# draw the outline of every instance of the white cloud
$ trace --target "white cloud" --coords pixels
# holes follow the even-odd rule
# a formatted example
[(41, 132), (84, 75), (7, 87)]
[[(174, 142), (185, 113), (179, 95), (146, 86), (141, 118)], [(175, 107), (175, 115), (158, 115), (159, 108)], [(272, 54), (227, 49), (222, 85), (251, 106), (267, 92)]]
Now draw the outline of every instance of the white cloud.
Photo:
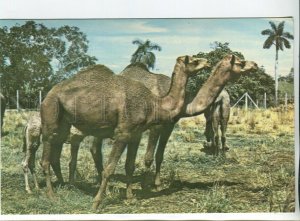
[(167, 32), (167, 29), (160, 27), (150, 26), (152, 25), (147, 24), (147, 22), (141, 21), (136, 21), (138, 22), (133, 22), (129, 24), (122, 28), (127, 28), (125, 29), (129, 30), (134, 33), (163, 33)]

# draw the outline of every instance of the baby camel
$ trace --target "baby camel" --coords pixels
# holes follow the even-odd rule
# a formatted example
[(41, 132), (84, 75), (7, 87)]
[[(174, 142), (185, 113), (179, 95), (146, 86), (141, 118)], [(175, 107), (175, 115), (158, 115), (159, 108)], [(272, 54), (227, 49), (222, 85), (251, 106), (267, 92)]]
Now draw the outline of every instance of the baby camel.
[(229, 149), (226, 143), (226, 135), (227, 125), (229, 120), (230, 114), (230, 97), (227, 91), (224, 88), (216, 100), (204, 113), (206, 119), (205, 136), (207, 141), (204, 145), (203, 151), (208, 153), (212, 153), (218, 156), (219, 150), (219, 125), (221, 130), (221, 135), (222, 153), (224, 153), (229, 150)]
[[(40, 113), (36, 112), (31, 115), (27, 124), (24, 129), (23, 134), (23, 151), (25, 154), (24, 160), (22, 161), (22, 165), (24, 173), (25, 181), (25, 188), (28, 193), (32, 193), (29, 185), (28, 178), (28, 171), (30, 171), (33, 177), (34, 183), (37, 190), (39, 187), (37, 180), (35, 169), (35, 164), (36, 152), (39, 148), (41, 135), (42, 134), (41, 127), (42, 127)], [(76, 168), (77, 160), (77, 155), (79, 146), (81, 142), (85, 137), (83, 133), (74, 127), (71, 127), (69, 140), (71, 144), (71, 158), (69, 164), (69, 180), (70, 184), (74, 184), (74, 176)], [(94, 141), (93, 145), (94, 146), (96, 141)], [(93, 151), (93, 146), (90, 150)]]

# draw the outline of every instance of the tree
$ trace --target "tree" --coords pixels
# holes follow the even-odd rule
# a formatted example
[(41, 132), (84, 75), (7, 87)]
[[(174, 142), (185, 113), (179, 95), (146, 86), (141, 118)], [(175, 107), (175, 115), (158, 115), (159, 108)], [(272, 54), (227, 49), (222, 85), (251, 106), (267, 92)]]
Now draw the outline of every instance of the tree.
[(279, 77), (278, 80), (281, 81), (285, 81), (292, 84), (294, 83), (294, 68), (291, 68), (291, 69), (288, 75), (287, 76)]
[(271, 29), (266, 29), (261, 32), (262, 35), (266, 35), (268, 36), (264, 43), (263, 48), (266, 49), (270, 49), (272, 45), (275, 45), (276, 54), (275, 55), (275, 103), (277, 106), (278, 102), (278, 54), (279, 50), (284, 50), (284, 47), (289, 49), (290, 47), (291, 49), (290, 41), (289, 43), (288, 39), (294, 39), (293, 35), (292, 35), (288, 32), (284, 32), (284, 21), (280, 22), (277, 27), (274, 22), (270, 21), (269, 22)]
[(64, 26), (59, 28), (48, 28), (42, 24), (38, 24), (33, 21), (28, 21), (23, 25), (16, 25), (10, 28), (6, 27), (0, 27), (0, 70), (1, 86), (6, 97), (11, 98), (15, 97), (15, 91), (20, 90), (21, 96), (30, 99), (33, 95), (37, 96), (39, 90), (43, 90), (44, 94), (48, 92), (53, 85), (70, 76), (76, 72), (81, 68), (95, 63), (97, 58), (87, 55), (88, 45), (88, 41), (85, 34), (81, 32), (77, 27)]
[(196, 95), (198, 89), (207, 79), (212, 71), (212, 69), (220, 60), (224, 58), (225, 55), (230, 54), (234, 54), (239, 57), (243, 59), (244, 59), (244, 57), (240, 52), (236, 52), (232, 51), (229, 47), (229, 43), (227, 42), (223, 43), (216, 41), (210, 44), (212, 51), (208, 52), (209, 53), (200, 52), (196, 55), (193, 56), (198, 57), (206, 58), (211, 65), (211, 67), (209, 68), (203, 69), (200, 74), (190, 77), (187, 86), (187, 90), (191, 95), (192, 96)]
[(153, 69), (155, 65), (156, 58), (154, 53), (150, 51), (155, 50), (161, 51), (163, 49), (157, 44), (153, 43), (149, 40), (143, 41), (138, 39), (136, 40), (135, 40), (131, 43), (138, 45), (138, 47), (136, 51), (132, 54), (131, 60), (131, 64), (138, 62), (144, 63), (147, 67)]
[[(274, 81), (271, 76), (267, 75), (264, 68), (260, 67), (257, 71), (248, 74), (240, 78), (236, 81), (232, 83), (226, 84), (226, 89), (230, 95), (232, 105), (246, 92), (255, 100), (261, 98), (264, 93), (273, 94), (274, 90)], [(195, 96), (198, 90), (203, 84), (207, 79), (212, 71), (212, 69), (225, 55), (230, 54), (234, 54), (243, 59), (245, 58), (241, 52), (233, 51), (229, 48), (229, 43), (215, 42), (211, 44), (211, 51), (207, 53), (199, 52), (195, 57), (202, 57), (208, 59), (211, 65), (211, 67), (201, 71), (201, 73), (190, 78), (188, 82), (187, 87), (188, 96), (192, 97)]]

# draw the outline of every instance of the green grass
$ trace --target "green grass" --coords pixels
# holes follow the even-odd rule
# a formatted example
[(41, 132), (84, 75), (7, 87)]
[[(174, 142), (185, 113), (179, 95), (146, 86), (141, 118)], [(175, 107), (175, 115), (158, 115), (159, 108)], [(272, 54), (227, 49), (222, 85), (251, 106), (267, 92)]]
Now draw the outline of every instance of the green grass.
[[(187, 123), (182, 122), (177, 126), (168, 143), (164, 157), (161, 174), (163, 190), (159, 191), (154, 190), (148, 191), (142, 190), (140, 184), (144, 170), (143, 159), (147, 142), (147, 133), (145, 133), (139, 149), (134, 177), (134, 200), (127, 200), (125, 196), (126, 186), (124, 174), (125, 155), (124, 153), (110, 182), (107, 195), (100, 207), (98, 213), (116, 214), (125, 213), (210, 213), (215, 212), (232, 213), (255, 212), (285, 212), (294, 210), (295, 179), (294, 162), (294, 136), (293, 121), (288, 117), (283, 118), (277, 110), (271, 111), (254, 113), (261, 118), (271, 121), (279, 127), (272, 126), (266, 130), (256, 122), (252, 123), (252, 117), (241, 111), (235, 114), (230, 123), (227, 136), (230, 149), (225, 156), (214, 157), (201, 152), (205, 138), (203, 137), (204, 123), (203, 119), (190, 119)], [(30, 184), (34, 191), (32, 195), (26, 194), (21, 163), (23, 158), (22, 147), (22, 131), (29, 113), (22, 113), (6, 112), (4, 130), (8, 134), (2, 138), (1, 147), (1, 214), (80, 214), (95, 213), (91, 208), (93, 198), (97, 192), (96, 179), (96, 172), (89, 150), (91, 139), (86, 137), (79, 151), (76, 187), (71, 187), (67, 185), (54, 187), (57, 197), (56, 201), (50, 201), (45, 194), (45, 182), (40, 166), (36, 164), (41, 191), (35, 191), (33, 187), (33, 182), (30, 175)], [(70, 153), (70, 145), (65, 144), (61, 159), (63, 176), (67, 182), (68, 175), (68, 164)], [(111, 139), (104, 142), (104, 160), (108, 158), (112, 143)], [(41, 159), (42, 145), (37, 154), (37, 159)], [(238, 116), (239, 122), (235, 121)], [(288, 116), (293, 116), (290, 112)]]

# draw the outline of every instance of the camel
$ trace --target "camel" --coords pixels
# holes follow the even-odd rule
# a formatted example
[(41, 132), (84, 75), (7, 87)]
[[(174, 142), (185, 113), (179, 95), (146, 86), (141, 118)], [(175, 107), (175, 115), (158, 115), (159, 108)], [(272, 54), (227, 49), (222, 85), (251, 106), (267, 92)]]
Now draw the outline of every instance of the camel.
[(102, 173), (101, 185), (93, 203), (93, 208), (97, 209), (103, 199), (106, 188), (110, 177), (114, 172), (117, 163), (126, 146), (127, 146), (127, 157), (125, 165), (125, 169), (127, 178), (127, 198), (132, 198), (132, 177), (135, 167), (135, 160), (140, 139), (143, 131), (156, 124), (163, 122), (172, 122), (176, 116), (180, 114), (184, 105), (185, 93), (185, 88), (188, 78), (207, 66), (207, 59), (195, 58), (188, 56), (182, 56), (177, 58), (173, 73), (171, 86), (166, 96), (160, 97), (154, 94), (140, 82), (118, 75), (114, 75), (112, 71), (103, 65), (96, 65), (89, 68), (78, 73), (69, 79), (62, 82), (53, 87), (42, 103), (41, 108), (43, 147), (42, 165), (46, 178), (47, 192), (50, 197), (54, 197), (50, 176), (50, 163), (59, 181), (63, 183), (63, 179), (60, 169), (60, 156), (63, 143), (67, 137), (71, 124), (87, 135), (91, 135), (101, 139), (109, 137), (114, 137), (114, 143), (107, 164)]
[[(257, 69), (257, 64), (252, 61), (244, 61), (233, 55), (227, 55), (215, 66), (210, 77), (209, 78), (200, 89), (195, 97), (186, 96), (187, 98), (185, 101), (186, 111), (177, 116), (174, 122), (163, 123), (155, 126), (150, 129), (148, 144), (145, 156), (146, 175), (148, 174), (154, 159), (154, 153), (157, 145), (155, 157), (156, 164), (155, 185), (159, 190), (161, 185), (160, 176), (160, 170), (164, 152), (167, 142), (174, 128), (176, 122), (183, 117), (189, 117), (201, 114), (212, 104), (213, 104), (228, 81), (236, 79), (243, 74), (247, 74), (249, 71)], [(121, 72), (122, 75), (139, 81), (146, 85), (152, 92), (164, 97), (170, 85), (170, 80), (167, 76), (159, 74), (150, 73), (147, 68), (141, 64), (136, 65), (130, 65)]]
[(4, 119), (4, 115), (6, 107), (6, 100), (2, 93), (0, 93), (0, 98), (1, 112), (1, 116), (0, 120), (1, 126), (1, 135), (2, 133), (2, 128)]
[(223, 155), (226, 151), (230, 150), (229, 149), (226, 143), (226, 132), (229, 119), (230, 115), (230, 97), (228, 93), (224, 88), (216, 100), (204, 113), (206, 120), (205, 134), (207, 142), (204, 145), (204, 152), (211, 152), (216, 155), (218, 155), (219, 151), (219, 127), (220, 125), (221, 133), (221, 137), (222, 151)]
[[(29, 185), (28, 178), (29, 169), (32, 175), (36, 190), (39, 190), (39, 186), (37, 180), (35, 169), (35, 164), (36, 152), (40, 146), (40, 142), (42, 133), (41, 129), (42, 129), (40, 113), (38, 112), (33, 112), (30, 116), (26, 126), (25, 127), (23, 133), (23, 151), (25, 154), (24, 159), (22, 162), (22, 166), (24, 174), (25, 184), (25, 189), (29, 194), (32, 193)], [(76, 168), (77, 160), (77, 155), (80, 143), (86, 137), (83, 133), (74, 127), (71, 127), (70, 132), (69, 141), (71, 145), (71, 158), (69, 164), (69, 182), (72, 186), (75, 181), (74, 176)], [(94, 140), (93, 146), (90, 149), (94, 156), (93, 150), (95, 146), (97, 141)]]

